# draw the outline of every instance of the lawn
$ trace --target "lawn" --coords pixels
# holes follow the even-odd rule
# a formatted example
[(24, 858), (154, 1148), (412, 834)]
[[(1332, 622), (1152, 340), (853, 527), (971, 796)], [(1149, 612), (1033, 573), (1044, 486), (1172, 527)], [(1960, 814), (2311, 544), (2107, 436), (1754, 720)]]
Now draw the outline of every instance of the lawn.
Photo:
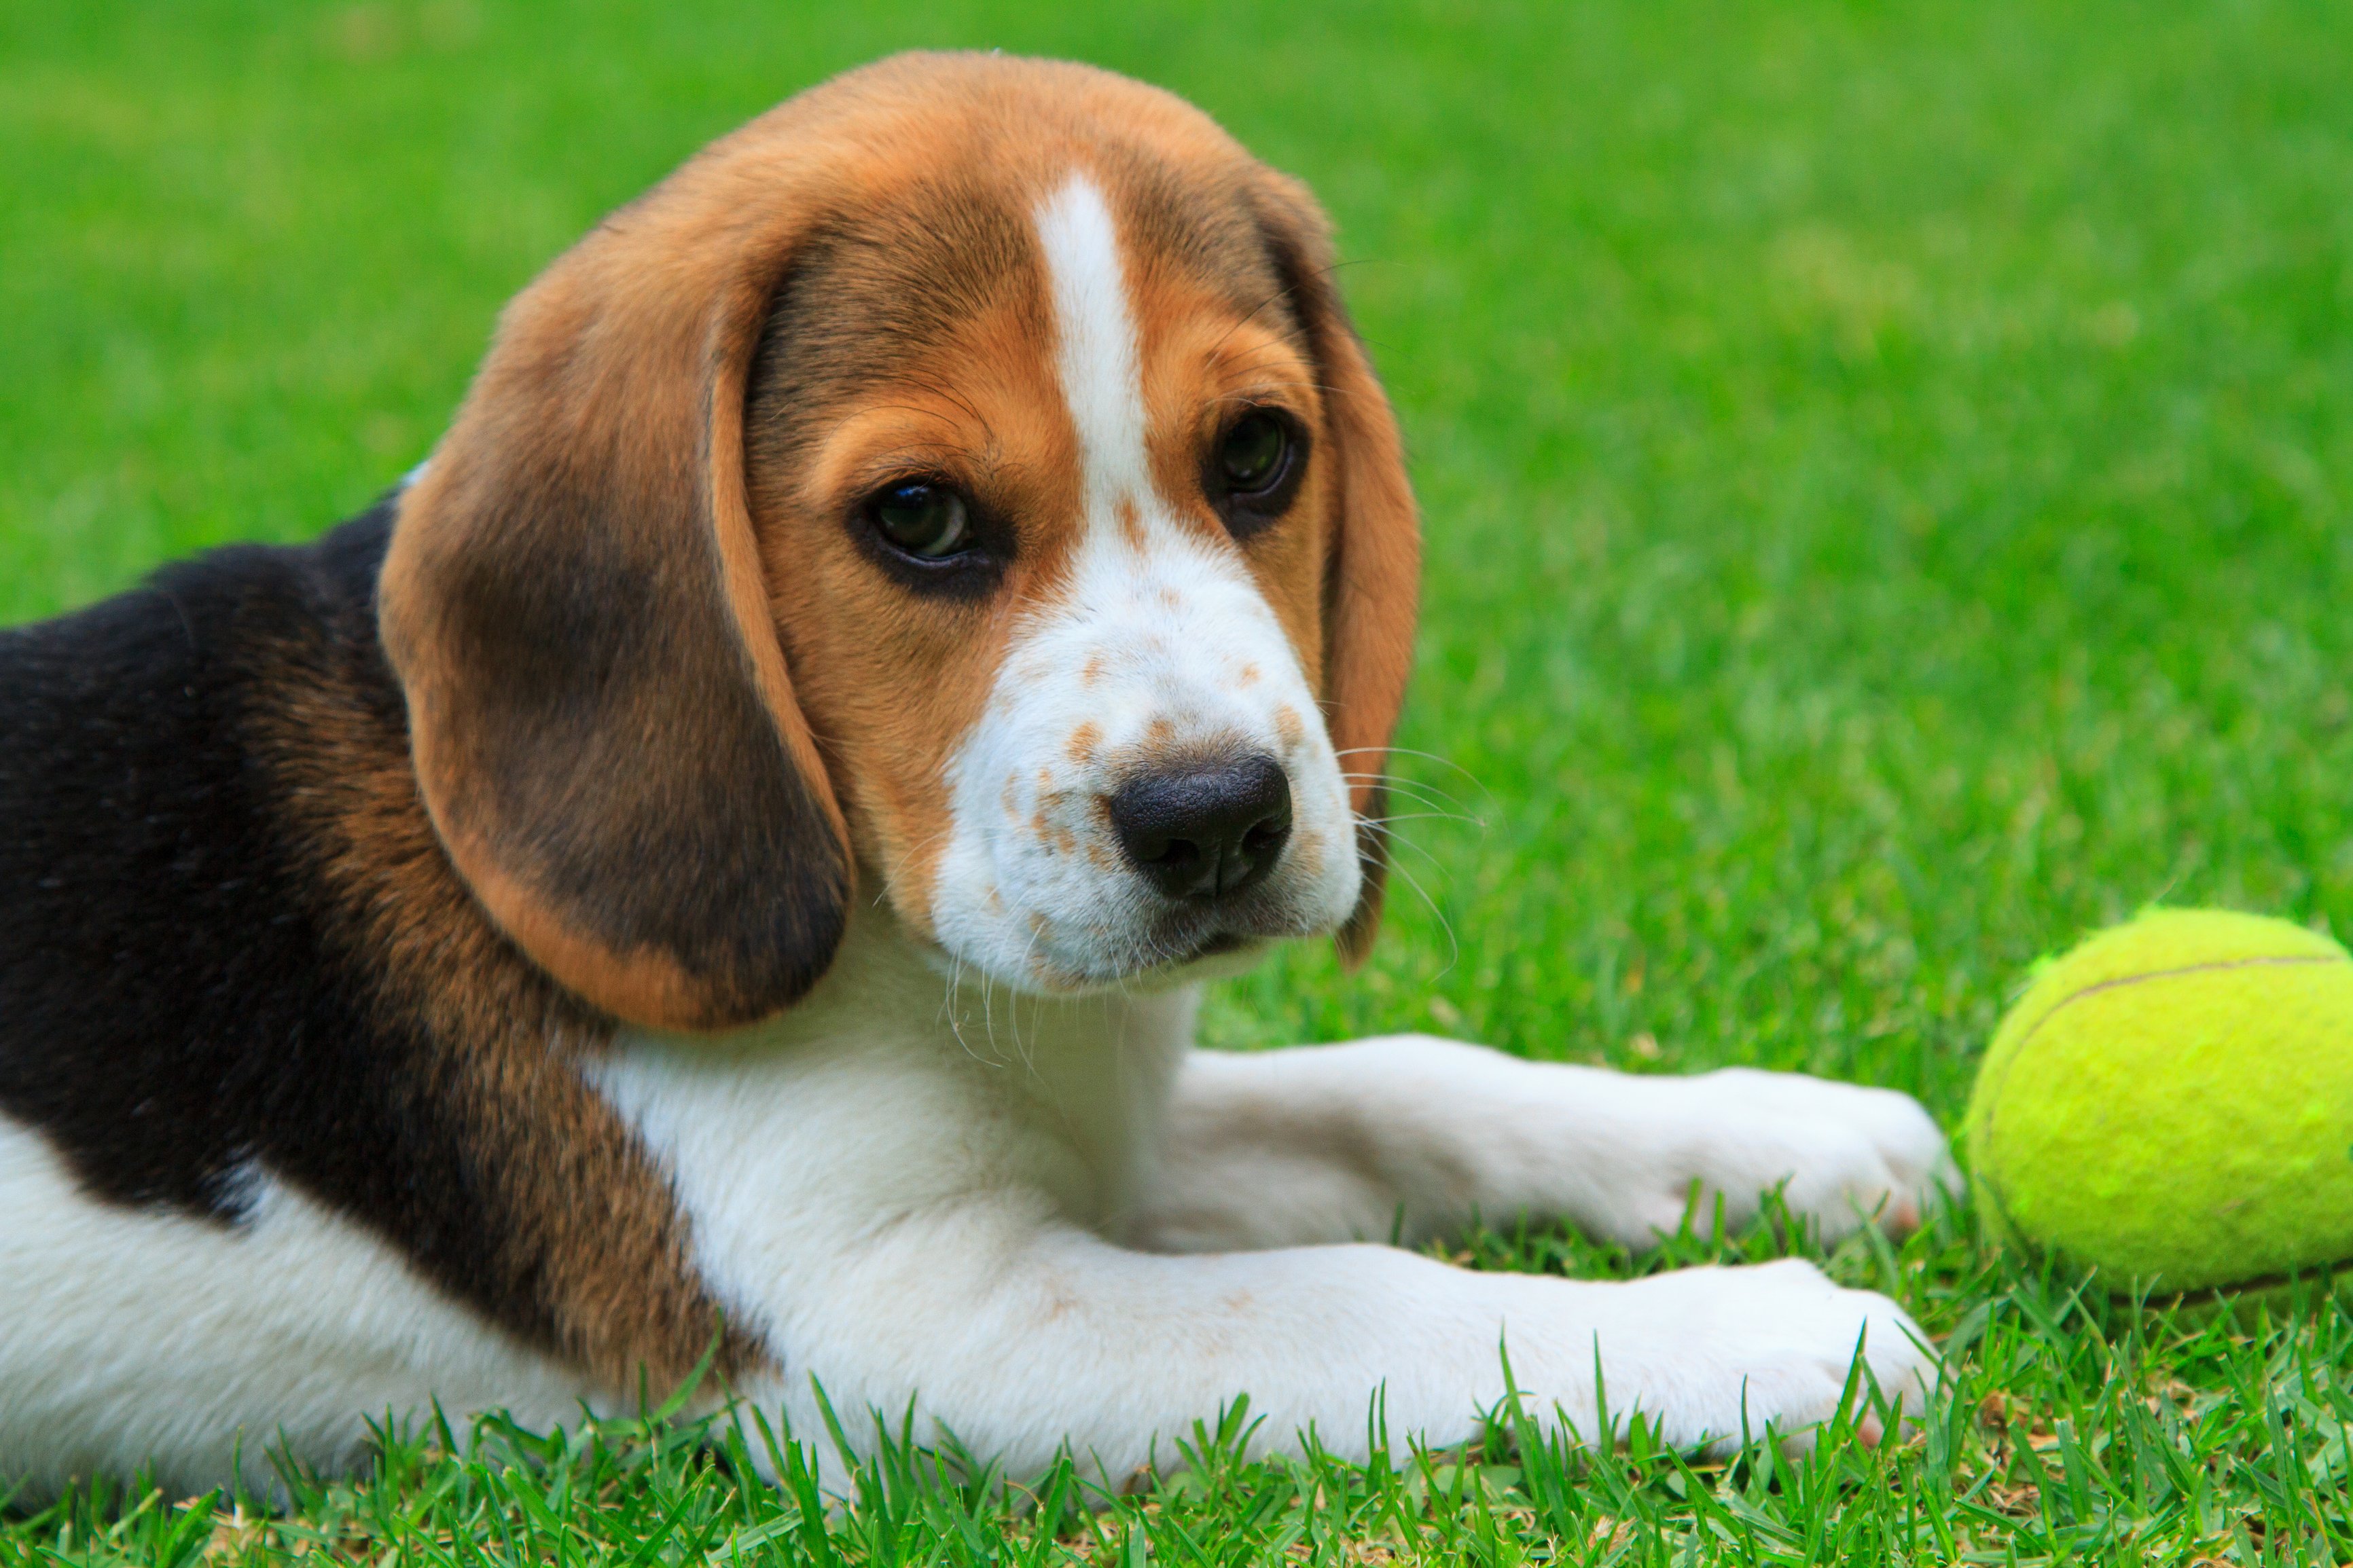
[[(1348, 289), (1400, 409), (1430, 524), (1427, 607), (1400, 768), (1420, 795), (1384, 944), (1359, 975), (1302, 949), (1215, 999), (1211, 1039), (1242, 1047), (1415, 1027), (1647, 1073), (1756, 1062), (1904, 1087), (1953, 1124), (1994, 1021), (2032, 959), (2151, 900), (2227, 904), (2353, 931), (2353, 16), (2343, 4), (1240, 5), (488, 5), (463, 1), (97, 6), (9, 0), (0, 26), (0, 618), (46, 615), (119, 587), (171, 555), (231, 538), (301, 538), (354, 510), (429, 449), (508, 295), (580, 230), (716, 133), (834, 69), (914, 43), (992, 46), (1088, 58), (1175, 88), (1320, 191), (1341, 224)], [(2129, 1307), (1992, 1249), (1965, 1209), (1897, 1249), (1851, 1243), (1829, 1266), (1894, 1292), (1946, 1345), (1949, 1385), (1924, 1432), (1871, 1450), (1833, 1431), (1810, 1459), (1698, 1467), (1641, 1448), (1601, 1462), (1511, 1441), (1357, 1469), (1243, 1463), (1208, 1429), (1193, 1468), (1094, 1512), (1050, 1486), (1035, 1509), (933, 1477), (920, 1455), (873, 1470), (847, 1514), (735, 1479), (746, 1434), (623, 1425), (543, 1439), (495, 1426), (396, 1441), (377, 1479), (304, 1491), (290, 1515), (129, 1492), (0, 1521), (0, 1558), (223, 1563), (324, 1551), (355, 1563), (1244, 1562), (2312, 1561), (2353, 1559), (2344, 1481), (2353, 1410), (2353, 1324), (2334, 1307), (2243, 1326)], [(1633, 1259), (1541, 1233), (1477, 1238), (1482, 1266), (1621, 1273), (1778, 1244), (1697, 1235)]]

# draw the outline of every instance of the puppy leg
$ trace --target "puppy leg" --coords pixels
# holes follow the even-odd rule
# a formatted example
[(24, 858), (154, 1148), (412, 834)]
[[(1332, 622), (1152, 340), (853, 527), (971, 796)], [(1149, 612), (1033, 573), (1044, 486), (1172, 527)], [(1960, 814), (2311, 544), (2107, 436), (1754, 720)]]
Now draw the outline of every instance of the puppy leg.
[[(1805, 1263), (1686, 1270), (1627, 1284), (1472, 1272), (1387, 1246), (1288, 1246), (1187, 1257), (1126, 1245), (1178, 1184), (1155, 1168), (1176, 1093), (1183, 1181), (1203, 1193), (1218, 1152), (1202, 1130), (1228, 1111), (1206, 1088), (1226, 1062), (1182, 1057), (1186, 999), (1142, 997), (1115, 1015), (1093, 997), (1025, 1025), (1018, 1060), (986, 1058), (953, 1038), (852, 1031), (736, 1047), (636, 1040), (593, 1068), (594, 1081), (647, 1141), (692, 1219), (696, 1260), (731, 1321), (759, 1339), (776, 1368), (738, 1388), (809, 1440), (826, 1433), (818, 1386), (862, 1446), (913, 1406), (921, 1438), (946, 1434), (1018, 1477), (1049, 1463), (1061, 1445), (1115, 1478), (1158, 1457), (1222, 1405), (1247, 1394), (1273, 1444), (1312, 1426), (1328, 1446), (1362, 1454), (1369, 1401), (1384, 1390), (1389, 1437), (1456, 1442), (1504, 1393), (1503, 1348), (1533, 1413), (1599, 1436), (1598, 1369), (1615, 1417), (1639, 1409), (1675, 1442), (1696, 1447), (1818, 1422), (1834, 1407), (1858, 1346), (1888, 1394), (1916, 1403), (1934, 1361), (1898, 1307), (1878, 1295), (1839, 1289)], [(1388, 1092), (1318, 1127), (1318, 1137), (1371, 1141), (1356, 1164), (1430, 1211), (1460, 1215), (1525, 1190), (1456, 1162), (1493, 1142), (1468, 1134), (1491, 1106), (1517, 1114), (1526, 1067), (1467, 1047), (1394, 1042), (1296, 1056), (1324, 1062), (1324, 1089), (1385, 1078)], [(1271, 1186), (1293, 1175), (1281, 1124), (1234, 1151), (1257, 1194), (1228, 1186), (1202, 1214), (1294, 1213)], [(1466, 1076), (1496, 1068), (1504, 1081), (1458, 1103), (1409, 1160), (1395, 1109), (1419, 1096), (1447, 1106)], [(1532, 1184), (1546, 1160), (1576, 1165), (1580, 1120), (1554, 1113), (1516, 1132)], [(1307, 1084), (1243, 1097), (1261, 1108), (1318, 1101)], [(1387, 1235), (1387, 1201), (1353, 1210), (1368, 1234)], [(1345, 1208), (1293, 1215), (1294, 1229), (1350, 1220)], [(1425, 1064), (1427, 1071), (1372, 1071), (1385, 1057)], [(1602, 1159), (1588, 1182), (1623, 1174)], [(1190, 1091), (1167, 1086), (1208, 1068)]]
[(952, 1431), (967, 1450), (1022, 1476), (1048, 1465), (1066, 1436), (1079, 1459), (1116, 1479), (1155, 1458), (1169, 1461), (1192, 1424), (1246, 1393), (1269, 1446), (1296, 1450), (1296, 1434), (1311, 1427), (1330, 1449), (1363, 1457), (1373, 1395), (1383, 1394), (1389, 1441), (1460, 1442), (1504, 1394), (1503, 1348), (1531, 1415), (1599, 1436), (1598, 1371), (1615, 1427), (1635, 1410), (1685, 1448), (1737, 1443), (1745, 1432), (1799, 1432), (1833, 1412), (1858, 1347), (1885, 1395), (1917, 1408), (1932, 1363), (1910, 1321), (1883, 1297), (1838, 1289), (1800, 1261), (1738, 1268), (1694, 1268), (1625, 1284), (1470, 1271), (1385, 1246), (1335, 1246), (1185, 1258), (1134, 1252), (1041, 1215), (1035, 1205), (1010, 1194), (977, 1197), (896, 1221), (853, 1249), (807, 1262), (824, 1287), (798, 1297), (777, 1326), (784, 1375), (754, 1399), (782, 1404), (803, 1436), (824, 1433), (812, 1379), (860, 1445), (913, 1405), (919, 1438)]
[(1141, 1245), (1179, 1252), (1351, 1239), (1426, 1239), (1458, 1230), (1472, 1218), (1564, 1220), (1596, 1237), (1640, 1247), (1677, 1226), (1697, 1183), (1704, 1205), (1720, 1194), (1731, 1224), (1754, 1218), (1761, 1192), (1781, 1185), (1789, 1209), (1834, 1238), (1871, 1220), (1897, 1232), (1915, 1226), (1928, 1192), (1956, 1179), (1942, 1133), (1915, 1100), (1897, 1092), (1737, 1068), (1690, 1078), (1630, 1076), (1598, 1068), (1527, 1062), (1489, 1049), (1426, 1037), (1404, 1036), (1257, 1054), (1194, 1051), (1179, 1074), (1154, 1194), (1130, 1233)]

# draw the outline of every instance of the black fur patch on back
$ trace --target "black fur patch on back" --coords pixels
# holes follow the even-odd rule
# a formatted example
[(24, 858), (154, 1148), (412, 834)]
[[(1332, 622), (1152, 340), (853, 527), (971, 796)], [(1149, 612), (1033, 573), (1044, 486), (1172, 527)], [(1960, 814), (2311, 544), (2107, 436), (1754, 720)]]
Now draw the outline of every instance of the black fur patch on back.
[(428, 1279), (514, 1332), (614, 1378), (674, 1375), (708, 1346), (718, 1319), (687, 1263), (683, 1220), (636, 1142), (562, 1060), (563, 1041), (595, 1049), (608, 1026), (538, 972), (492, 930), (438, 849), (408, 773), (406, 707), (378, 645), (374, 595), (394, 512), (389, 500), (306, 548), (232, 547), (163, 571), (145, 587), (55, 620), (0, 633), (0, 1108), (45, 1134), (90, 1194), (237, 1224), (248, 1171), (263, 1170), (394, 1242)]
[(238, 1170), (259, 1157), (338, 1195), (390, 1195), (401, 1164), (443, 1165), (451, 1153), (436, 1128), (382, 1116), (397, 1089), (399, 1043), (377, 1037), (363, 987), (325, 957), (317, 889), (296, 871), (271, 784), (246, 742), (256, 690), (255, 646), (309, 640), (382, 690), (387, 721), (399, 722), (398, 694), (349, 632), (364, 617), (389, 520), (382, 508), (305, 551), (237, 547), (164, 570), (146, 587), (58, 619), (0, 634), (0, 1110), (47, 1132), (91, 1191), (123, 1204), (159, 1204), (233, 1218)]

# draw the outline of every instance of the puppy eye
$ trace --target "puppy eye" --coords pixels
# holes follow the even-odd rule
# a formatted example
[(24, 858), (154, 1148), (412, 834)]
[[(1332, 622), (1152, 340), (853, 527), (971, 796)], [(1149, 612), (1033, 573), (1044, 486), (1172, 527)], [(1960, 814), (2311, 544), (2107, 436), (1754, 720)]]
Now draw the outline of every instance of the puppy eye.
[(1218, 473), (1228, 494), (1238, 497), (1257, 496), (1273, 489), (1284, 476), (1291, 455), (1292, 441), (1286, 424), (1271, 413), (1261, 409), (1246, 415), (1229, 429), (1219, 445), (1217, 456)]
[(923, 560), (941, 560), (964, 552), (973, 544), (969, 508), (964, 498), (953, 489), (935, 483), (917, 481), (888, 486), (870, 498), (865, 510), (878, 533), (894, 548)]
[(1206, 458), (1202, 481), (1208, 499), (1236, 539), (1247, 539), (1272, 524), (1289, 510), (1300, 488), (1306, 465), (1307, 437), (1295, 420), (1279, 408), (1262, 407), (1245, 410), (1219, 437)]

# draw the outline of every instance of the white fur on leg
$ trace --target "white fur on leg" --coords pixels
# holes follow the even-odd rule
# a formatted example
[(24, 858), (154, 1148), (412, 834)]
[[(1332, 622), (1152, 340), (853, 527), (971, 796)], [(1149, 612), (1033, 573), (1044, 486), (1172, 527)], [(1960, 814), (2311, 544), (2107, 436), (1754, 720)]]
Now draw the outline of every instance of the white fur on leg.
[[(1643, 1413), (1674, 1442), (1694, 1446), (1819, 1421), (1833, 1408), (1858, 1342), (1889, 1394), (1917, 1404), (1933, 1359), (1894, 1302), (1834, 1287), (1805, 1263), (1683, 1271), (1628, 1285), (1472, 1272), (1384, 1246), (1320, 1246), (1173, 1257), (1122, 1244), (1158, 1211), (1164, 1121), (1185, 1054), (1192, 1002), (1181, 993), (1061, 998), (948, 994), (923, 952), (883, 912), (860, 910), (833, 973), (792, 1014), (727, 1040), (635, 1038), (597, 1070), (597, 1084), (664, 1163), (693, 1219), (698, 1261), (733, 1318), (765, 1337), (785, 1376), (747, 1392), (807, 1436), (820, 1431), (810, 1379), (865, 1437), (864, 1414), (918, 1411), (920, 1438), (946, 1431), (1018, 1476), (1044, 1465), (1065, 1441), (1114, 1476), (1171, 1448), (1192, 1423), (1246, 1393), (1277, 1446), (1311, 1426), (1335, 1449), (1361, 1451), (1366, 1405), (1382, 1389), (1392, 1435), (1453, 1442), (1504, 1393), (1497, 1349), (1505, 1342), (1532, 1407), (1594, 1435), (1597, 1356), (1615, 1414)], [(1287, 1180), (1258, 1188), (1257, 1204), (1278, 1216), (1314, 1189)], [(1411, 1121), (1365, 1131), (1408, 1155), (1419, 1133)], [(1575, 1151), (1565, 1136), (1549, 1146), (1572, 1169)], [(1440, 1102), (1456, 1091), (1441, 1080), (1420, 1087)]]
[(1645, 1077), (1518, 1059), (1493, 1050), (1427, 1037), (1402, 1036), (1258, 1054), (1193, 1053), (1177, 1080), (1156, 1202), (1135, 1233), (1142, 1243), (1176, 1251), (1389, 1237), (1402, 1213), (1405, 1240), (1419, 1241), (1458, 1230), (1475, 1215), (1504, 1225), (1519, 1216), (1569, 1222), (1588, 1234), (1639, 1248), (1676, 1228), (1697, 1186), (1704, 1215), (1719, 1195), (1735, 1226), (1755, 1217), (1760, 1193), (1778, 1187), (1790, 1212), (1834, 1238), (1873, 1218), (1897, 1231), (1915, 1226), (1930, 1194), (1957, 1181), (1944, 1136), (1916, 1101), (1898, 1092), (1739, 1068), (1695, 1077)]

